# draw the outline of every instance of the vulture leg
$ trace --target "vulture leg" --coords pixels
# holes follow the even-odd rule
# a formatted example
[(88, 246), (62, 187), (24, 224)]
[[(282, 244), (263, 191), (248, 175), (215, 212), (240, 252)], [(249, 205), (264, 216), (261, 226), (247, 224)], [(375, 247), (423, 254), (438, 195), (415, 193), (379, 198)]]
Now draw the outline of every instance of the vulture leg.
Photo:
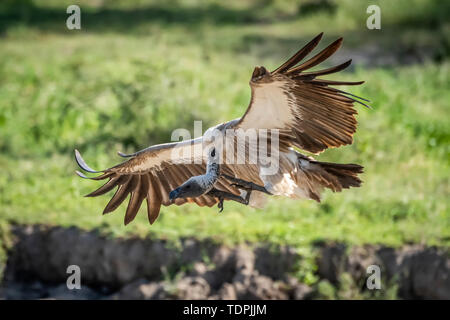
[(265, 193), (269, 195), (273, 195), (263, 186), (258, 185), (252, 182), (246, 181), (245, 180), (226, 175), (222, 176), (233, 182), (230, 186), (234, 186), (240, 189), (242, 189), (248, 191), (248, 193), (254, 190), (259, 191)]
[(219, 202), (218, 204), (219, 212), (219, 213), (223, 211), (223, 201), (226, 200), (230, 200), (238, 202), (245, 205), (248, 205), (251, 192), (252, 191), (248, 192), (245, 198), (243, 198), (240, 196), (228, 192), (222, 191), (214, 188), (208, 192), (207, 195), (208, 195), (218, 198)]

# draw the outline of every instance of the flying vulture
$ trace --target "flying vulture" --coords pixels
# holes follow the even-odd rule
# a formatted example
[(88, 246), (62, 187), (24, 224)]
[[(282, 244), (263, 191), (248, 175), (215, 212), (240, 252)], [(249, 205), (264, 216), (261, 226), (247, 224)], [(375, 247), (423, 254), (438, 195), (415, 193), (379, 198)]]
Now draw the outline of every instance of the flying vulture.
[[(271, 72), (262, 66), (255, 68), (250, 80), (251, 100), (243, 116), (208, 129), (202, 137), (184, 141), (155, 145), (129, 155), (118, 153), (123, 157), (130, 157), (127, 161), (105, 170), (95, 171), (86, 164), (76, 149), (75, 157), (78, 164), (84, 171), (101, 174), (90, 178), (77, 170), (79, 176), (94, 180), (108, 180), (105, 184), (86, 196), (91, 197), (102, 195), (116, 188), (115, 193), (104, 209), (104, 214), (114, 211), (131, 193), (124, 220), (126, 225), (134, 219), (143, 201), (147, 202), (148, 220), (152, 225), (159, 216), (161, 205), (195, 203), (200, 206), (213, 207), (216, 203), (221, 211), (224, 200), (235, 201), (257, 207), (263, 203), (264, 198), (271, 195), (284, 196), (295, 199), (311, 199), (319, 202), (322, 189), (327, 188), (337, 193), (345, 188), (358, 187), (362, 184), (358, 176), (363, 170), (362, 166), (355, 164), (341, 164), (315, 161), (312, 157), (298, 153), (299, 149), (315, 154), (331, 148), (352, 144), (357, 125), (354, 102), (367, 106), (362, 100), (367, 100), (336, 88), (341, 85), (359, 85), (364, 81), (354, 82), (325, 80), (319, 77), (341, 71), (350, 65), (351, 60), (333, 67), (316, 71), (307, 71), (325, 60), (338, 50), (342, 43), (342, 37), (309, 59), (302, 61), (317, 45), (322, 38), (322, 32), (280, 66)], [(258, 135), (255, 141), (244, 135), (253, 132)], [(267, 160), (272, 157), (276, 160), (276, 166), (269, 165)], [(263, 148), (265, 156), (253, 157), (260, 154)]]

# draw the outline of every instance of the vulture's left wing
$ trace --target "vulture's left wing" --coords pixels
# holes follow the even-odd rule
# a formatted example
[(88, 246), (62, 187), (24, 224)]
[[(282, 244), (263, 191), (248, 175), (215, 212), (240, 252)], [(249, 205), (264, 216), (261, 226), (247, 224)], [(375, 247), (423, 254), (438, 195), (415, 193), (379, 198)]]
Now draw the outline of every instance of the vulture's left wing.
[[(170, 200), (169, 195), (170, 191), (176, 188), (193, 176), (205, 174), (206, 167), (204, 156), (201, 150), (202, 138), (192, 140), (158, 145), (153, 146), (131, 155), (129, 160), (108, 169), (100, 171), (93, 170), (84, 161), (79, 152), (75, 149), (75, 157), (78, 164), (83, 170), (92, 173), (103, 173), (98, 176), (89, 178), (77, 170), (77, 174), (83, 178), (88, 178), (94, 180), (108, 180), (104, 185), (86, 196), (93, 197), (102, 195), (116, 188), (114, 195), (104, 209), (104, 214), (114, 211), (131, 194), (125, 215), (124, 222), (126, 225), (134, 219), (142, 203), (146, 199), (147, 204), (148, 220), (152, 225), (159, 215), (161, 205), (168, 206), (172, 204), (181, 205), (188, 202), (193, 202), (200, 206), (214, 206), (218, 201), (215, 197), (204, 195), (194, 198)], [(230, 186), (228, 181), (221, 179), (216, 184), (217, 189), (239, 195), (239, 190)]]
[(338, 72), (350, 66), (351, 60), (337, 66), (322, 70), (309, 72), (305, 71), (323, 62), (335, 52), (342, 45), (342, 38), (337, 40), (313, 57), (298, 65), (297, 64), (311, 52), (320, 41), (322, 34), (320, 34), (277, 69), (270, 73), (263, 67), (255, 67), (250, 83), (252, 92), (251, 101), (244, 115), (236, 124), (234, 128), (251, 129), (287, 129), (291, 131), (290, 141), (282, 141), (288, 144), (313, 153), (319, 153), (327, 148), (351, 144), (353, 135), (356, 130), (357, 122), (355, 118), (356, 111), (353, 106), (354, 102), (366, 105), (358, 99), (366, 100), (329, 86), (346, 85), (358, 85), (364, 82), (348, 82), (319, 79), (317, 77)]

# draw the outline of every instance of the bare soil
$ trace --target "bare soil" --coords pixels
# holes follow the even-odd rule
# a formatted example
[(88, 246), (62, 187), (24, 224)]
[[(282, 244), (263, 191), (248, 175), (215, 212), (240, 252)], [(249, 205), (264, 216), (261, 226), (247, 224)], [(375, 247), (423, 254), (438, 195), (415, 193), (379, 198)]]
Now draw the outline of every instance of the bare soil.
[[(104, 237), (94, 230), (89, 232), (74, 228), (52, 227), (38, 225), (28, 226), (16, 226), (13, 231), (15, 242), (9, 254), (0, 294), (1, 299), (312, 299), (317, 298), (317, 288), (300, 283), (293, 275), (302, 258), (293, 247), (266, 244), (246, 244), (230, 248), (210, 240), (182, 239), (179, 246), (162, 240), (130, 238), (126, 239)], [(418, 245), (408, 245), (397, 249), (376, 245), (370, 245), (347, 248), (344, 244), (334, 243), (317, 244), (317, 276), (338, 286), (340, 275), (345, 272), (349, 273), (356, 283), (365, 283), (367, 266), (374, 264), (379, 265), (386, 280), (397, 283), (399, 297), (409, 299), (450, 299), (450, 262), (448, 250)], [(78, 265), (81, 270), (81, 290), (69, 290), (66, 285), (67, 278), (71, 275), (66, 272), (68, 265)]]

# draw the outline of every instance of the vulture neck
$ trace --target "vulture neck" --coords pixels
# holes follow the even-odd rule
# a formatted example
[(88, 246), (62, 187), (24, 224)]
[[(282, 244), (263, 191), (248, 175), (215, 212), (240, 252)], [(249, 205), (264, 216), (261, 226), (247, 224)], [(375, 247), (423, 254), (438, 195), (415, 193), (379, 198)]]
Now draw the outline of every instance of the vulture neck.
[(202, 181), (205, 189), (210, 190), (218, 179), (220, 175), (220, 168), (219, 164), (214, 162), (210, 160), (208, 160), (206, 173), (203, 177)]
[(208, 161), (207, 165), (206, 176), (213, 178), (213, 179), (217, 180), (220, 174), (220, 167), (218, 163)]
[(211, 190), (214, 186), (214, 185), (219, 178), (220, 174), (220, 169), (218, 157), (213, 157), (209, 156), (208, 158), (208, 162), (206, 164), (206, 172), (203, 176), (199, 176), (199, 182), (201, 186), (205, 193)]

